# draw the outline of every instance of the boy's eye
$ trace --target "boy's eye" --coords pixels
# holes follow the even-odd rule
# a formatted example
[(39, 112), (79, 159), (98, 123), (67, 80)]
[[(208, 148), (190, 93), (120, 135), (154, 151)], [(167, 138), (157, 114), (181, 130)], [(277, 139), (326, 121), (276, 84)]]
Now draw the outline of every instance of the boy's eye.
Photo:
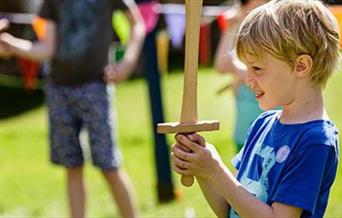
[(255, 71), (260, 71), (261, 69), (261, 68), (254, 66), (251, 68)]
[(252, 66), (253, 72), (257, 74), (260, 74), (262, 70), (261, 68), (256, 66)]

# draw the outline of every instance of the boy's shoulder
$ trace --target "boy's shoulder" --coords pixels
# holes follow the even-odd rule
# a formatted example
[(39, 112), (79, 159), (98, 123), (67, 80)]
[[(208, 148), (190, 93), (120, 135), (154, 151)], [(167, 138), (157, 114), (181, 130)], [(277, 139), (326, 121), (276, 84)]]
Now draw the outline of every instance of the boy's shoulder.
[(305, 124), (305, 127), (303, 127), (301, 140), (304, 141), (311, 142), (306, 144), (317, 145), (325, 145), (335, 147), (335, 149), (338, 149), (339, 139), (339, 132), (336, 126), (332, 121), (328, 120), (314, 120), (316, 121), (311, 121)]
[(254, 127), (259, 127), (266, 123), (273, 122), (280, 116), (281, 110), (269, 110), (260, 114), (256, 119), (253, 124)]
[(253, 136), (259, 133), (257, 132), (264, 131), (269, 131), (269, 127), (276, 121), (279, 116), (281, 112), (280, 110), (269, 110), (260, 114), (255, 120), (250, 127), (247, 133), (247, 140), (252, 136)]
[(281, 110), (278, 110), (274, 109), (276, 110), (271, 110), (265, 111), (259, 115), (260, 116), (256, 119), (261, 119), (270, 118), (279, 117), (279, 116), (281, 112)]
[(262, 129), (270, 131), (274, 131), (284, 133), (288, 133), (288, 135), (295, 135), (303, 141), (319, 144), (337, 146), (339, 138), (339, 132), (336, 126), (333, 121), (329, 120), (315, 120), (303, 123), (295, 124), (282, 124), (278, 121), (281, 114), (281, 110), (271, 110), (263, 113), (257, 118), (253, 125), (253, 129), (259, 130)]

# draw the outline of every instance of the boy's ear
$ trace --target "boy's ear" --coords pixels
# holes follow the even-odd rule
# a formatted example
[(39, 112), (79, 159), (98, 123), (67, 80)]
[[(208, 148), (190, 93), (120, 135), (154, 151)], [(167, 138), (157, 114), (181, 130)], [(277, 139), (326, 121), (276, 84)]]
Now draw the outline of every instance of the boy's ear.
[(311, 70), (312, 69), (313, 61), (311, 57), (311, 56), (304, 54), (302, 55), (301, 55), (296, 59), (295, 66), (295, 70), (296, 76), (298, 76), (300, 78), (307, 76)]

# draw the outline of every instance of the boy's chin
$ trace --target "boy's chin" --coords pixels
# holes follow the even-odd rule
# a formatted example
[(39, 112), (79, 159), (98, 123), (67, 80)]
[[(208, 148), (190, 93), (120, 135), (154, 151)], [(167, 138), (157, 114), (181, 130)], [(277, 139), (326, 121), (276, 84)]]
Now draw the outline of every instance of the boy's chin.
[(277, 105), (271, 105), (263, 104), (259, 103), (259, 106), (261, 110), (266, 111), (271, 110), (275, 110), (281, 108)]
[(268, 106), (259, 102), (259, 108), (264, 111), (266, 111), (269, 109), (266, 109), (270, 107), (266, 107)]

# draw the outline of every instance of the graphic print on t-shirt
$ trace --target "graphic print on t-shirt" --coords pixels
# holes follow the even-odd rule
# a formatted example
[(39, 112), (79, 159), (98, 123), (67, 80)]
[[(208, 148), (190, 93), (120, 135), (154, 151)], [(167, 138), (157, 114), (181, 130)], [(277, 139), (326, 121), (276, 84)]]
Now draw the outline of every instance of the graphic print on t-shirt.
[[(266, 203), (269, 198), (267, 191), (269, 186), (268, 175), (270, 171), (275, 164), (284, 162), (287, 158), (290, 152), (290, 147), (286, 145), (282, 146), (276, 153), (274, 147), (262, 144), (259, 142), (254, 148), (252, 152), (254, 154), (252, 159), (249, 160), (246, 169), (241, 176), (240, 182), (246, 190), (256, 197), (262, 201)], [(239, 217), (237, 213), (232, 209), (229, 217)]]
[(249, 160), (247, 171), (242, 174), (240, 182), (247, 190), (259, 199), (266, 203), (268, 197), (267, 191), (268, 189), (268, 178), (267, 176), (269, 172), (274, 165), (276, 161), (276, 156), (274, 150), (274, 148), (266, 145), (262, 145), (255, 146), (255, 154), (253, 159)]

